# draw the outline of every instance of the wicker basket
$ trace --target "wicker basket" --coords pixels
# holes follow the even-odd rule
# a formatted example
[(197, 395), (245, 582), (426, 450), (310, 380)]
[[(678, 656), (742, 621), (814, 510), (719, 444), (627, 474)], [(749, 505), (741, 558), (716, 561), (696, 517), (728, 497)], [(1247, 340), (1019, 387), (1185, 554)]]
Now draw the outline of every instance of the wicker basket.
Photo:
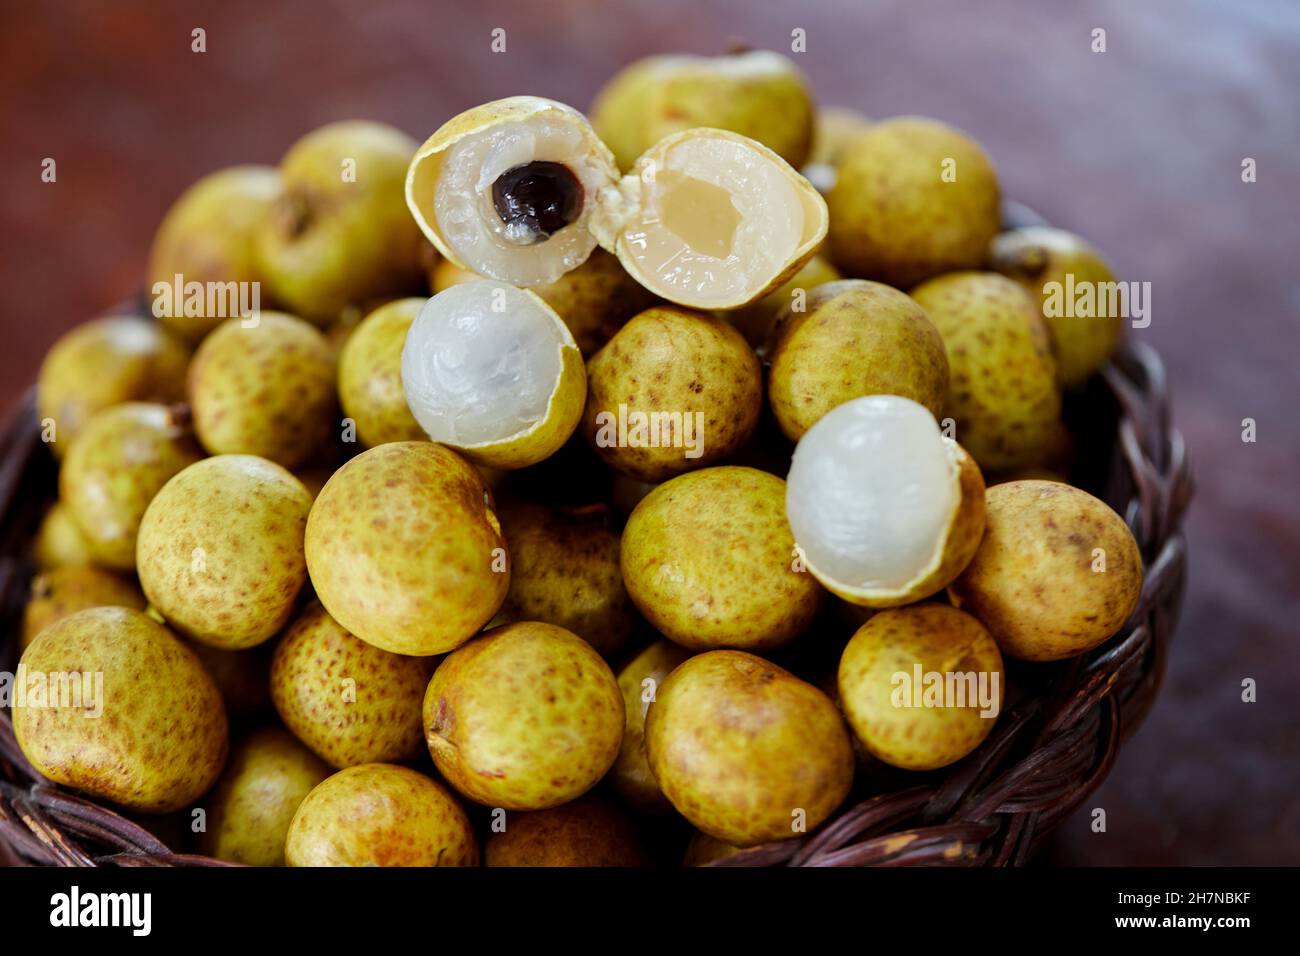
[[(894, 774), (870, 781), (870, 793), (805, 838), (750, 849), (721, 860), (716, 866), (1017, 865), (1027, 861), (1040, 841), (1105, 779), (1122, 743), (1140, 724), (1158, 692), (1184, 586), (1186, 551), (1180, 524), (1193, 489), (1182, 437), (1171, 427), (1163, 366), (1151, 348), (1130, 344), (1085, 391), (1067, 397), (1066, 416), (1081, 454), (1094, 470), (1072, 475), (1073, 481), (1099, 494), (1128, 520), (1142, 551), (1146, 574), (1139, 606), (1119, 634), (1090, 653), (1060, 664), (1013, 667), (1010, 677), (1024, 695), (1003, 714), (993, 734), (974, 754), (948, 769), (927, 774)], [(217, 860), (175, 852), (147, 830), (107, 808), (46, 781), (30, 766), (16, 745), (8, 712), (0, 712), (0, 862), (46, 865), (221, 865)], [(33, 571), (27, 558), (31, 536), (55, 485), (55, 463), (40, 441), (32, 397), (27, 396), (0, 441), (0, 670), (14, 670), (22, 608)]]

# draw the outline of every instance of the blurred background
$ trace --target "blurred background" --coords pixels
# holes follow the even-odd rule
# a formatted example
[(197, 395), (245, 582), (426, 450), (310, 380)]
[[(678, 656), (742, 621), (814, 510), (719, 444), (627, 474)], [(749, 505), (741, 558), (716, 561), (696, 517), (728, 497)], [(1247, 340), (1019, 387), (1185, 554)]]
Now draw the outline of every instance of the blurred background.
[[(328, 120), (359, 117), (393, 122), (421, 140), (454, 113), (495, 97), (532, 92), (586, 107), (599, 86), (628, 60), (658, 51), (723, 52), (732, 40), (789, 53), (791, 29), (806, 30), (807, 52), (794, 56), (824, 103), (855, 107), (873, 117), (919, 112), (956, 124), (982, 142), (997, 164), (1005, 192), (1097, 244), (1123, 279), (1151, 282), (1153, 322), (1136, 334), (1160, 350), (1168, 366), (1178, 425), (1188, 438), (1200, 488), (1190, 518), (1191, 579), (1163, 695), (1099, 792), (1061, 828), (1039, 861), (1066, 864), (1298, 864), (1300, 857), (1300, 423), (1296, 402), (1300, 345), (1300, 4), (1292, 0), (1093, 0), (1069, 4), (1011, 0), (867, 0), (764, 2), (549, 0), (545, 3), (447, 0), (157, 2), (153, 0), (48, 0), (0, 5), (0, 323), (0, 406), (9, 410), (32, 382), (44, 351), (61, 332), (140, 292), (152, 233), (171, 201), (202, 174), (239, 162), (276, 163), (291, 141)], [(1107, 809), (1108, 833), (1090, 831), (1091, 807)], [(45, 157), (58, 160), (58, 184), (39, 181)], [(1241, 680), (1258, 681), (1258, 704), (1241, 703)], [(1257, 161), (1258, 182), (1241, 182), (1243, 158)], [(1241, 442), (1243, 418), (1257, 421), (1257, 443)], [(205, 29), (207, 53), (190, 52), (193, 29)], [(1093, 29), (1106, 29), (1107, 52), (1091, 52)], [(489, 50), (494, 28), (506, 30), (506, 53)]]

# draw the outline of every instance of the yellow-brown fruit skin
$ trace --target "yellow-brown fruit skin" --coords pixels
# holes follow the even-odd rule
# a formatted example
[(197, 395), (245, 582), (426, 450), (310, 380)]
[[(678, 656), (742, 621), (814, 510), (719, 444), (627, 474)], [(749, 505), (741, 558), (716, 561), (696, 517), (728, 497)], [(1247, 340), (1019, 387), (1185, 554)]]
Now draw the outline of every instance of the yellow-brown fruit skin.
[(620, 750), (624, 728), (623, 702), (616, 679), (603, 659), (585, 642), (565, 629), (538, 622), (519, 622), (494, 629), (444, 658), (429, 684), (423, 707), (426, 742), (438, 770), (457, 791), (480, 804), (512, 810), (539, 810), (563, 804), (585, 793), (606, 774)]
[(629, 595), (650, 623), (671, 640), (695, 651), (727, 647), (758, 651), (782, 646), (803, 632), (819, 609), (826, 594), (810, 572), (795, 569), (794, 540), (785, 513), (786, 483), (779, 477), (748, 467), (720, 466), (680, 476), (656, 488), (634, 510), (625, 527), (622, 542), (622, 568)]
[(316, 601), (303, 610), (277, 643), (270, 674), (271, 697), (285, 726), (313, 752), (337, 769), (368, 763), (404, 762), (419, 756), (423, 747), (421, 705), (434, 662), (430, 659), (393, 654), (373, 646), (348, 633)]
[(612, 783), (624, 800), (639, 812), (661, 815), (672, 812), (672, 806), (664, 796), (649, 766), (644, 747), (645, 720), (651, 701), (672, 670), (690, 657), (690, 652), (668, 640), (658, 640), (640, 653), (619, 672), (617, 680), (625, 704), (625, 729), (623, 742), (617, 759), (610, 773)]
[(175, 476), (157, 494), (144, 515), (137, 543), (137, 563), (143, 592), (166, 620), (182, 634), (212, 646), (233, 650), (255, 646), (273, 636), (287, 622), (306, 576), (302, 538), (312, 500), (306, 490), (289, 472), (269, 461), (252, 456), (224, 455), (198, 461)]
[[(740, 334), (723, 319), (675, 306), (655, 306), (634, 317), (587, 363), (588, 389), (582, 428), (586, 439), (600, 457), (615, 470), (644, 481), (657, 482), (689, 470), (701, 468), (732, 454), (746, 443), (756, 427), (762, 403), (761, 363)], [(620, 405), (626, 406), (626, 413), (677, 413), (683, 421), (702, 412), (703, 427), (693, 432), (694, 441), (702, 443), (702, 455), (687, 459), (683, 436), (661, 437), (661, 447), (618, 446), (617, 440), (604, 445), (604, 433), (616, 439)], [(603, 430), (597, 418), (608, 412), (610, 425)]]
[(196, 655), (217, 686), (232, 722), (263, 723), (268, 716), (274, 713), (270, 691), (270, 671), (275, 641), (269, 641), (255, 647), (241, 650), (227, 650), (191, 640), (185, 643)]
[(484, 852), (484, 864), (489, 867), (639, 867), (648, 865), (648, 859), (632, 825), (625, 813), (605, 800), (588, 795), (575, 801), (545, 810), (507, 814), (504, 831), (492, 833), (487, 840)]
[(38, 569), (45, 570), (61, 567), (83, 566), (93, 564), (94, 560), (89, 543), (72, 517), (70, 510), (65, 503), (56, 501), (45, 514), (35, 536), (32, 552), (33, 561)]
[(620, 536), (608, 527), (603, 510), (593, 513), (575, 512), (522, 503), (503, 508), (500, 515), (511, 556), (511, 585), (498, 619), (504, 622), (536, 620), (560, 626), (580, 636), (608, 660), (626, 646), (636, 622), (620, 570)]
[(1072, 317), (1048, 308), (1050, 294), (1046, 287), (1053, 282), (1060, 286), (1058, 297), (1063, 307), (1066, 303), (1064, 289), (1068, 276), (1072, 276), (1075, 288), (1091, 285), (1095, 293), (1102, 284), (1115, 282), (1115, 276), (1096, 250), (1079, 237), (1061, 230), (1044, 227), (1028, 227), (999, 234), (993, 241), (989, 256), (990, 268), (1018, 282), (1037, 304), (1052, 335), (1060, 382), (1067, 388), (1077, 387), (1102, 368), (1119, 345), (1124, 333), (1124, 317)]
[(118, 571), (129, 572), (135, 569), (136, 536), (146, 508), (161, 487), (179, 471), (204, 457), (188, 428), (178, 424), (174, 412), (164, 405), (130, 402), (96, 412), (69, 449), (59, 475), (60, 495), (85, 537), (97, 562)]
[(20, 664), (26, 674), (102, 674), (102, 715), (92, 719), (82, 707), (28, 705), (13, 708), (14, 733), (21, 750), (34, 767), (50, 780), (144, 813), (164, 814), (186, 806), (212, 787), (227, 757), (227, 718), (218, 690), (195, 656), (163, 627), (136, 610), (102, 606), (78, 612), (51, 625), (25, 650)]
[(795, 442), (821, 417), (840, 404), (864, 395), (893, 394), (914, 400), (939, 417), (947, 397), (949, 370), (943, 338), (920, 306), (905, 294), (883, 284), (861, 280), (842, 280), (817, 287), (808, 294), (802, 312), (787, 306), (774, 321), (775, 346), (770, 352), (769, 401), (782, 431)]
[(407, 767), (378, 763), (356, 766), (337, 772), (315, 787), (300, 804), (289, 827), (285, 845), (285, 862), (293, 867), (374, 866), (385, 867), (478, 866), (479, 849), (466, 813), (450, 792), (439, 783)]
[(997, 716), (982, 716), (978, 699), (961, 708), (946, 700), (941, 707), (916, 706), (908, 696), (904, 706), (896, 706), (896, 696), (900, 691), (894, 675), (903, 674), (912, 682), (918, 664), (923, 675), (957, 673), (982, 675), (990, 692), (996, 679), (996, 713), (1001, 710), (1005, 687), (1002, 659), (996, 644), (982, 624), (968, 613), (940, 604), (919, 604), (878, 613), (855, 633), (842, 654), (838, 674), (839, 696), (847, 721), (872, 756), (893, 766), (911, 770), (930, 770), (944, 767), (968, 755), (990, 734)]
[(401, 356), (407, 332), (427, 300), (420, 298), (406, 298), (386, 304), (365, 317), (348, 338), (339, 353), (338, 372), (338, 391), (344, 415), (356, 422), (357, 437), (366, 448), (387, 442), (424, 440), (426, 436), (410, 411), (403, 392), (401, 374)]
[(240, 319), (230, 319), (209, 335), (196, 352), (189, 373), (189, 395), (198, 439), (211, 454), (247, 454), (262, 457), (292, 469), (324, 450), (338, 424), (338, 410), (335, 359), (327, 340), (316, 328), (292, 315), (263, 311), (256, 326), (244, 328)]
[(219, 170), (200, 179), (182, 194), (168, 210), (154, 237), (148, 269), (148, 287), (154, 294), (153, 307), (162, 324), (187, 341), (198, 342), (231, 314), (223, 307), (219, 316), (186, 315), (185, 300), (165, 302), (154, 288), (158, 282), (174, 289), (175, 275), (181, 275), (183, 283), (259, 283), (259, 304), (270, 305), (261, 286), (262, 274), (255, 247), (256, 236), (281, 190), (279, 173), (273, 166), (243, 165)]
[(57, 458), (62, 458), (78, 432), (95, 412), (128, 401), (176, 402), (184, 399), (189, 351), (181, 341), (150, 320), (132, 316), (112, 316), (79, 325), (60, 337), (47, 353), (40, 370), (37, 385), (37, 417), (44, 423), (47, 419), (54, 423), (53, 439), (48, 445)]
[[(979, 145), (958, 131), (938, 121), (917, 117), (902, 117), (877, 122), (845, 144), (836, 169), (836, 182), (826, 198), (830, 213), (829, 245), (832, 261), (846, 276), (873, 279), (904, 289), (943, 272), (979, 267), (1000, 224), (1000, 193), (995, 170)], [(955, 181), (944, 181), (946, 162), (955, 161)]]
[(358, 455), (337, 471), (317, 497), (306, 526), (306, 561), (315, 591), (330, 615), (352, 634), (386, 651), (424, 657), (452, 650), (471, 638), (495, 615), (509, 590), (510, 576), (505, 542), (489, 495), (476, 469), (445, 446), (426, 441), (386, 443)]
[[(417, 291), (422, 282), (424, 240), (405, 205), (404, 186), (407, 168), (416, 150), (417, 142), (393, 127), (368, 121), (343, 121), (326, 125), (297, 140), (278, 166), (284, 188), (255, 237), (259, 264), (274, 299), (290, 311), (323, 326), (350, 305)], [(352, 180), (342, 178), (348, 168), (355, 172)]]
[[(1049, 481), (1025, 480), (1004, 483), (988, 488), (986, 533), (971, 563), (949, 589), (953, 603), (974, 615), (990, 630), (1004, 655), (1031, 661), (1061, 660), (1089, 651), (1111, 637), (1131, 615), (1140, 598), (1143, 574), (1141, 554), (1124, 520), (1101, 500), (1069, 485)], [(1104, 571), (1094, 571), (1104, 554)]]
[(676, 668), (660, 688), (647, 716), (645, 745), (650, 765), (669, 802), (699, 830), (739, 848), (801, 836), (801, 821), (810, 833), (840, 805), (851, 787), (855, 761), (849, 734), (834, 703), (820, 690), (761, 658), (741, 651), (721, 650), (697, 655)]
[[(650, 57), (631, 64), (609, 81), (598, 95), (591, 109), (593, 127), (614, 153), (621, 169), (628, 170), (645, 150), (667, 135), (695, 127), (711, 127), (733, 131), (759, 141), (797, 169), (807, 159), (813, 138), (814, 106), (804, 77), (790, 60), (765, 51), (712, 58), (671, 56)], [(768, 69), (743, 74), (728, 69), (728, 61), (756, 57), (771, 62)]]
[(101, 606), (127, 607), (142, 612), (146, 605), (144, 596), (135, 584), (108, 571), (91, 566), (69, 566), (49, 570), (37, 576), (32, 582), (30, 599), (25, 607), (20, 649), (25, 649), (49, 625), (78, 611)]
[(734, 846), (698, 830), (690, 840), (682, 863), (683, 867), (696, 867), (709, 866), (741, 852), (744, 848)]
[(1048, 331), (1033, 301), (1015, 282), (993, 273), (963, 272), (943, 276), (921, 285), (912, 293), (941, 333), (948, 353), (949, 387), (944, 416), (956, 420), (956, 438), (985, 470), (1010, 469), (1038, 463), (1057, 442), (1061, 411), (1061, 395)]
[(215, 789), (206, 801), (207, 816), (206, 829), (199, 839), (202, 853), (225, 861), (247, 865), (267, 867), (284, 865), (285, 840), (295, 812), (308, 793), (331, 774), (331, 768), (280, 727), (264, 727), (252, 733), (236, 746)]

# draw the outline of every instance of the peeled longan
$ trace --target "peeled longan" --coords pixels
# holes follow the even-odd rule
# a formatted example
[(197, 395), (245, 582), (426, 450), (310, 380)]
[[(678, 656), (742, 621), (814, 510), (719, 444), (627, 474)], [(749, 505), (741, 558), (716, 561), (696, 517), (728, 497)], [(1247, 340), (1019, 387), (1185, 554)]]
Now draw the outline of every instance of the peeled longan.
[(1142, 561), (1136, 541), (1122, 518), (1103, 502), (1082, 490), (1054, 481), (1024, 480), (1002, 483), (986, 490), (986, 532), (970, 564), (948, 589), (953, 602), (976, 616), (990, 630), (1004, 654), (1025, 660), (1044, 661), (1064, 659), (1090, 650), (1106, 641), (1124, 624), (1138, 603), (1142, 586)]

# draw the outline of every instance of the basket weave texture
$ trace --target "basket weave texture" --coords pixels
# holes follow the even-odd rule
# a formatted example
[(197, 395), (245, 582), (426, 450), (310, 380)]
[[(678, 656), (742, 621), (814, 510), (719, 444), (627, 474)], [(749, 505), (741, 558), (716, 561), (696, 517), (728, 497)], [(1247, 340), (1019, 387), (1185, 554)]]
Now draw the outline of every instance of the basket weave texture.
[[(1096, 474), (1076, 480), (1104, 498), (1128, 522), (1139, 544), (1146, 569), (1141, 599), (1129, 621), (1111, 640), (1089, 653), (1057, 665), (1035, 665), (1013, 675), (1028, 691), (1002, 715), (993, 733), (973, 755), (940, 772), (888, 776), (809, 836), (750, 849), (715, 862), (727, 866), (1016, 865), (1025, 863), (1046, 835), (1105, 779), (1123, 742), (1140, 726), (1159, 689), (1185, 583), (1186, 547), (1180, 524), (1192, 494), (1191, 474), (1182, 437), (1172, 426), (1163, 365), (1151, 348), (1132, 342), (1082, 394), (1069, 397), (1067, 416), (1083, 459), (1092, 462)], [(8, 712), (0, 711), (0, 864), (163, 866), (225, 865), (210, 858), (174, 852), (152, 833), (107, 807), (48, 782), (29, 765), (16, 744)], [(22, 608), (33, 572), (26, 555), (30, 538), (55, 485), (53, 460), (41, 444), (31, 395), (27, 396), (0, 442), (0, 671), (15, 668)]]

